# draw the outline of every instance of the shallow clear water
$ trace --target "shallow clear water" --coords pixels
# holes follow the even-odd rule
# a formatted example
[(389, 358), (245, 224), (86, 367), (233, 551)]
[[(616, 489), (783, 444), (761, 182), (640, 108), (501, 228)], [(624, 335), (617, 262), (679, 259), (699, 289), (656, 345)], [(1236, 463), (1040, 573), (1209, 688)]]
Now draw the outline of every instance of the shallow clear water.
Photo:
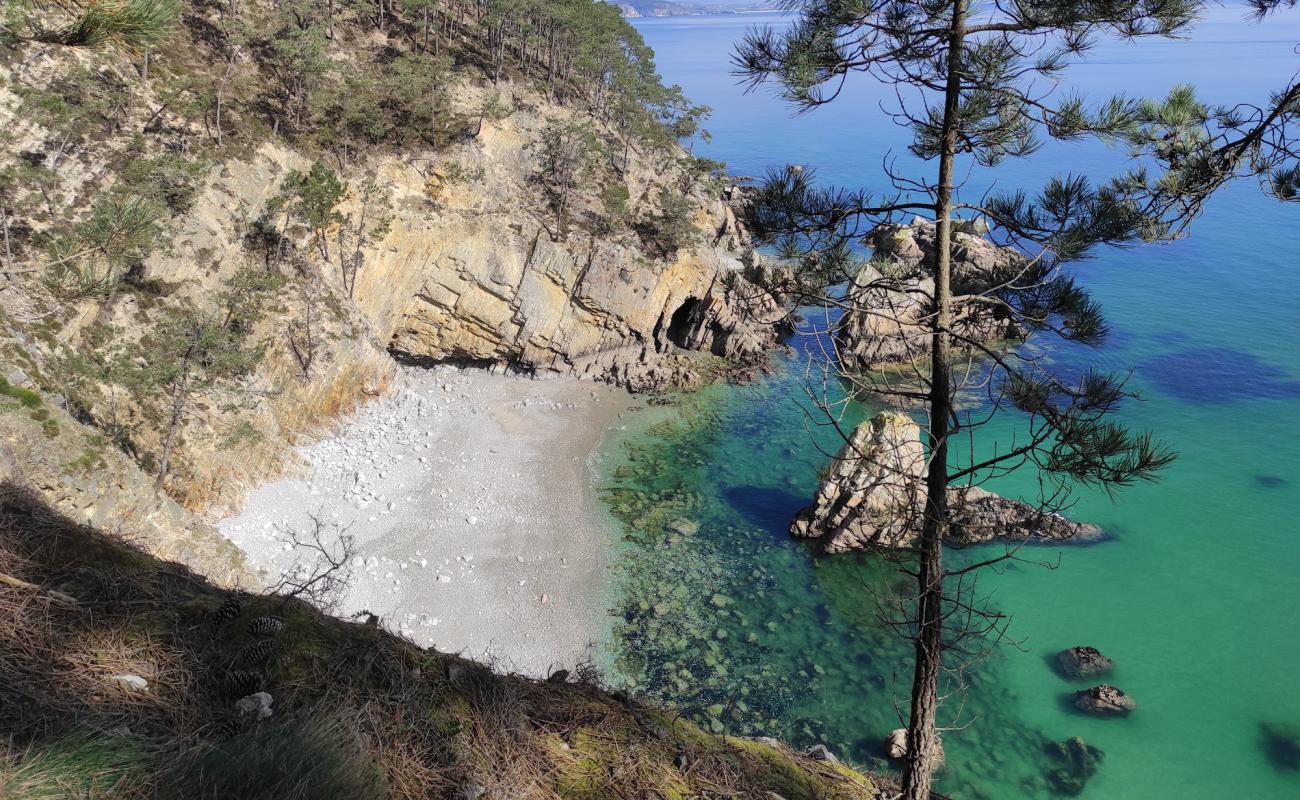
[[(1050, 560), (1061, 554), (1059, 569), (1019, 566), (981, 580), (999, 607), (1014, 615), (1011, 632), (1021, 648), (1002, 647), (973, 673), (962, 730), (946, 734), (949, 763), (941, 787), (959, 797), (1046, 797), (1044, 743), (1078, 735), (1105, 752), (1101, 768), (1082, 796), (1109, 800), (1237, 797), (1300, 798), (1300, 775), (1270, 761), (1258, 726), (1263, 720), (1300, 721), (1300, 476), (1293, 467), (1300, 462), (1300, 209), (1271, 202), (1246, 184), (1218, 196), (1187, 241), (1105, 254), (1075, 270), (1103, 304), (1115, 333), (1101, 350), (1057, 349), (1060, 363), (1130, 371), (1145, 401), (1125, 407), (1126, 421), (1155, 430), (1182, 455), (1159, 484), (1123, 490), (1116, 498), (1082, 494), (1072, 516), (1101, 524), (1117, 538), (1095, 547), (1039, 551)], [(859, 557), (818, 558), (785, 534), (790, 518), (810, 497), (835, 436), (803, 411), (801, 357), (794, 356), (772, 377), (749, 387), (715, 387), (674, 407), (647, 409), (603, 445), (605, 493), (631, 540), (619, 547), (622, 598), (613, 655), (623, 675), (643, 691), (735, 732), (780, 733), (802, 743), (819, 742), (870, 766), (907, 695), (909, 650), (874, 625), (873, 589), (894, 580), (889, 568)], [(824, 179), (857, 185), (877, 181), (882, 157), (904, 153), (905, 137), (876, 111), (876, 89), (862, 80), (836, 105), (797, 119), (767, 94), (743, 95), (728, 74), (729, 49), (749, 25), (781, 21), (774, 16), (651, 19), (638, 22), (666, 78), (714, 109), (713, 142), (699, 148), (743, 176), (791, 161), (815, 165)], [(1299, 69), (1300, 13), (1253, 26), (1233, 7), (1215, 10), (1190, 41), (1106, 46), (1067, 77), (1084, 91), (1158, 94), (1185, 80), (1213, 100), (1260, 99)], [(1075, 643), (1096, 646), (1117, 662), (1113, 681), (1137, 698), (1139, 710), (1126, 720), (1099, 720), (1076, 714), (1062, 700), (1074, 687), (1050, 670), (1046, 658)], [(1032, 186), (1062, 166), (1101, 177), (1123, 165), (1123, 155), (1097, 145), (1049, 146), (1033, 160), (972, 177), (972, 186)], [(999, 484), (1003, 493), (1031, 492), (1027, 473)], [(988, 441), (1010, 435), (1011, 421), (983, 431)]]

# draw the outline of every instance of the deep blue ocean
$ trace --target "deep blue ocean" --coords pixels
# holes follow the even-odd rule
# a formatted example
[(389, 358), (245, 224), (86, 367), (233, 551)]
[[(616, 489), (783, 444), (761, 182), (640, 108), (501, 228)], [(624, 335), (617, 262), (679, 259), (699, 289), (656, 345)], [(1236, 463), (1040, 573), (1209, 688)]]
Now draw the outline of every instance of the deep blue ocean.
[[(1300, 774), (1279, 761), (1260, 730), (1264, 721), (1300, 725), (1300, 238), (1300, 205), (1282, 205), (1243, 182), (1218, 195), (1184, 241), (1103, 253), (1073, 269), (1104, 307), (1114, 333), (1102, 348), (1049, 351), (1063, 364), (1129, 372), (1142, 400), (1124, 407), (1125, 421), (1152, 430), (1182, 454), (1159, 483), (1106, 494), (1082, 494), (1071, 515), (1106, 526), (1116, 540), (1092, 547), (1062, 549), (1056, 570), (1023, 565), (985, 576), (980, 588), (1013, 618), (1009, 633), (1020, 645), (1001, 647), (973, 671), (964, 705), (947, 709), (963, 727), (944, 734), (950, 760), (940, 788), (959, 798), (1049, 798), (1050, 742), (1080, 735), (1105, 754), (1083, 797), (1110, 800), (1175, 800), (1300, 797)], [(811, 422), (802, 399), (802, 356), (783, 358), (775, 375), (748, 387), (715, 387), (677, 407), (644, 411), (604, 445), (605, 489), (629, 540), (618, 544), (624, 612), (615, 632), (614, 658), (635, 688), (709, 718), (721, 729), (780, 734), (805, 745), (819, 740), (853, 761), (880, 768), (879, 740), (897, 724), (910, 673), (909, 650), (873, 624), (874, 589), (892, 580), (892, 570), (859, 557), (820, 557), (785, 534), (791, 516), (809, 499), (833, 439)], [(712, 109), (711, 140), (696, 151), (726, 162), (732, 175), (755, 175), (789, 162), (811, 166), (827, 182), (884, 189), (882, 160), (934, 173), (906, 155), (907, 136), (877, 106), (892, 98), (866, 75), (854, 79), (837, 103), (798, 118), (768, 91), (745, 94), (730, 73), (731, 49), (749, 26), (784, 23), (780, 15), (638, 19), (664, 78)], [(1261, 101), (1300, 70), (1300, 10), (1257, 25), (1233, 6), (1213, 9), (1188, 40), (1105, 44), (1066, 74), (1063, 84), (1093, 97), (1116, 92), (1155, 97), (1186, 81), (1212, 102)], [(1072, 711), (1065, 699), (1076, 688), (1048, 667), (1054, 652), (1077, 643), (1097, 646), (1118, 664), (1112, 682), (1134, 695), (1139, 709), (1127, 719), (1092, 719)], [(990, 187), (1033, 189), (1054, 172), (1077, 171), (1101, 179), (1127, 166), (1125, 150), (1088, 143), (1050, 144), (1031, 159), (968, 173), (970, 197)], [(701, 525), (692, 537), (640, 537), (680, 515)], [(1029, 474), (997, 484), (1003, 493), (1032, 492)], [(1010, 436), (1013, 420), (983, 430), (991, 438)]]

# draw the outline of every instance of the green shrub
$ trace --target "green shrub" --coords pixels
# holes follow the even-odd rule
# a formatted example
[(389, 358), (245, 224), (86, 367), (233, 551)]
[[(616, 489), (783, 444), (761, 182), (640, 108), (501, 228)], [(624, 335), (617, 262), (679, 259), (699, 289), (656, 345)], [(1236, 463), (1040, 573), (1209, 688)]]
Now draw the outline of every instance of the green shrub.
[(96, 800), (100, 798), (132, 796), (132, 788), (138, 789), (145, 777), (150, 758), (134, 739), (101, 736), (93, 738), (76, 736), (32, 748), (21, 756), (0, 760), (0, 796), (8, 800)]
[(386, 780), (371, 753), (354, 728), (338, 718), (306, 717), (273, 724), (263, 723), (223, 743), (200, 748), (182, 757), (174, 768), (160, 776), (158, 800), (363, 800), (381, 800), (387, 796)]
[(25, 408), (32, 409), (39, 408), (42, 404), (39, 394), (34, 391), (20, 387), (12, 386), (5, 377), (0, 376), (0, 395), (14, 399)]

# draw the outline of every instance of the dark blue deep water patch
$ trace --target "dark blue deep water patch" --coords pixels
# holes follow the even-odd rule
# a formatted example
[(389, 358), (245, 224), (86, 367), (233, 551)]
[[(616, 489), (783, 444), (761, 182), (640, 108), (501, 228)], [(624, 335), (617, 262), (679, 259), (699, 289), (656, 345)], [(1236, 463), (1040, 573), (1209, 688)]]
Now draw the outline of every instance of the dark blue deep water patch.
[(1163, 392), (1186, 402), (1201, 404), (1230, 402), (1235, 400), (1291, 398), (1300, 397), (1300, 381), (1286, 371), (1262, 361), (1251, 353), (1229, 348), (1216, 347), (1189, 349), (1170, 353), (1146, 362), (1140, 367), (1140, 374), (1153, 383)]
[(722, 491), (723, 497), (732, 510), (747, 522), (767, 530), (780, 531), (782, 535), (799, 510), (810, 503), (811, 498), (780, 488), (752, 485), (726, 487)]

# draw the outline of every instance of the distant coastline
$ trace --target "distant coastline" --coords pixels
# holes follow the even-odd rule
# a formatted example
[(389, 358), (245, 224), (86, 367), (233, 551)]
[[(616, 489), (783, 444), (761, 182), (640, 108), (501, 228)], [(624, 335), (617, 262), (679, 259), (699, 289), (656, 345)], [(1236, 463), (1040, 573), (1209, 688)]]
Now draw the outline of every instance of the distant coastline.
[(725, 15), (768, 13), (778, 9), (768, 3), (738, 3), (734, 2), (716, 3), (703, 3), (677, 2), (670, 0), (605, 0), (619, 8), (624, 17), (631, 19), (662, 17)]

